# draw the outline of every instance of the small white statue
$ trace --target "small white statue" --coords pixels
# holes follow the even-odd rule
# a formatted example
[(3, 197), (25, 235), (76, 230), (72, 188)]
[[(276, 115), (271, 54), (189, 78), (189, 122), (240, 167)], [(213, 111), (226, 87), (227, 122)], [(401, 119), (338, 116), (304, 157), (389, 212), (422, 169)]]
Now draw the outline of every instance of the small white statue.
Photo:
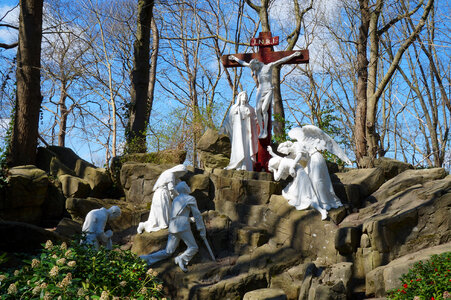
[(169, 224), (169, 215), (171, 207), (171, 201), (177, 194), (174, 188), (180, 181), (181, 177), (187, 173), (186, 165), (180, 164), (161, 173), (153, 188), (154, 192), (148, 220), (145, 222), (140, 222), (137, 229), (138, 234), (144, 232), (142, 231), (151, 232), (167, 228)]
[(253, 171), (253, 163), (255, 163), (257, 151), (258, 151), (257, 132), (256, 122), (257, 122), (255, 111), (248, 103), (248, 97), (246, 91), (242, 91), (237, 95), (235, 104), (231, 107), (225, 127), (231, 141), (231, 152), (230, 163), (225, 169), (231, 170), (232, 169)]
[(296, 52), (291, 55), (274, 62), (266, 64), (262, 63), (257, 59), (253, 59), (248, 63), (232, 55), (228, 56), (229, 60), (233, 60), (246, 67), (250, 68), (252, 72), (252, 76), (256, 79), (257, 88), (256, 103), (256, 108), (257, 118), (260, 129), (259, 139), (263, 139), (267, 137), (268, 125), (268, 111), (273, 102), (273, 95), (272, 72), (274, 67), (290, 60), (295, 57), (300, 56), (302, 52)]
[(82, 231), (85, 235), (85, 239), (80, 242), (83, 244), (93, 245), (93, 247), (97, 250), (99, 249), (99, 245), (104, 245), (108, 249), (112, 250), (112, 237), (113, 233), (110, 229), (104, 232), (107, 221), (118, 219), (121, 214), (121, 209), (117, 206), (113, 206), (108, 209), (103, 208), (91, 210), (86, 216), (82, 227)]
[[(323, 220), (327, 217), (328, 210), (342, 206), (340, 199), (335, 195), (328, 171), (326, 162), (323, 157), (320, 151), (326, 150), (336, 155), (346, 163), (351, 165), (351, 162), (344, 152), (337, 143), (319, 128), (313, 125), (305, 125), (307, 126), (294, 128), (287, 133), (291, 139), (298, 140), (295, 142), (286, 142), (279, 145), (278, 152), (288, 155), (282, 158), (269, 151), (272, 156), (269, 163), (274, 174), (275, 180), (286, 179), (290, 174), (294, 178), (282, 192), (282, 195), (294, 206), (299, 210), (305, 209), (311, 206), (320, 212)], [(304, 168), (298, 162), (303, 162), (306, 167)]]
[(206, 230), (195, 198), (189, 195), (190, 189), (186, 183), (182, 180), (175, 188), (179, 195), (174, 198), (170, 215), (169, 234), (166, 249), (162, 250), (146, 255), (139, 256), (150, 265), (169, 257), (174, 253), (179, 244), (182, 239), (188, 248), (181, 254), (175, 257), (175, 262), (185, 273), (187, 270), (186, 266), (192, 258), (198, 251), (198, 247), (190, 227), (190, 213), (194, 218), (197, 230), (200, 232), (201, 237), (205, 240), (206, 234)]

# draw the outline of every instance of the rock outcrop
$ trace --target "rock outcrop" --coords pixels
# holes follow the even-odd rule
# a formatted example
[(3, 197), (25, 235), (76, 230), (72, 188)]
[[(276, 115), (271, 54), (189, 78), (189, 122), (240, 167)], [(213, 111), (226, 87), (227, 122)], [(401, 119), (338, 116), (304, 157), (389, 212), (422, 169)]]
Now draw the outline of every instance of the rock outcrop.
[[(378, 159), (372, 169), (346, 169), (331, 175), (335, 191), (345, 206), (329, 211), (329, 218), (323, 221), (319, 213), (313, 209), (298, 211), (280, 195), (287, 182), (275, 182), (270, 173), (224, 170), (221, 164), (212, 164), (203, 169), (188, 168), (188, 173), (181, 179), (187, 182), (196, 198), (206, 226), (207, 237), (217, 261), (213, 261), (193, 223), (192, 230), (200, 250), (190, 263), (188, 273), (183, 273), (171, 259), (159, 262), (153, 266), (163, 280), (166, 295), (176, 299), (350, 299), (357, 297), (383, 297), (386, 290), (395, 287), (399, 282), (397, 278), (416, 261), (428, 258), (430, 254), (451, 251), (451, 177), (441, 168), (414, 170), (411, 165), (387, 159)], [(102, 182), (102, 171), (58, 148), (41, 152), (42, 166), (46, 172), (31, 166), (23, 167), (12, 171), (10, 186), (21, 187), (16, 190), (4, 190), (0, 204), (0, 218), (30, 214), (29, 219), (38, 219), (47, 213), (47, 218), (61, 218), (52, 236), (69, 238), (80, 233), (82, 223), (89, 210), (117, 205), (122, 209), (122, 217), (107, 225), (115, 232), (114, 241), (138, 255), (145, 254), (165, 248), (167, 240), (167, 230), (136, 235), (136, 226), (147, 219), (153, 193), (152, 188), (159, 174), (178, 163), (158, 164), (142, 161), (129, 161), (121, 163), (119, 179), (125, 198), (92, 197), (108, 187), (107, 181)], [(204, 152), (225, 152), (226, 139), (213, 131), (205, 135), (205, 145), (201, 145)], [(60, 207), (54, 215), (48, 211), (55, 207)], [(10, 228), (8, 224), (0, 222), (0, 228)], [(26, 173), (20, 179), (13, 176), (18, 173)], [(68, 211), (65, 219), (60, 211)], [(185, 250), (182, 246), (176, 252)]]
[[(72, 194), (72, 196), (79, 194), (86, 195), (86, 183), (90, 186), (89, 196), (102, 198), (110, 194), (113, 189), (113, 182), (109, 172), (104, 168), (99, 168), (88, 162), (82, 159), (77, 155), (71, 149), (57, 146), (50, 146), (46, 148), (40, 147), (39, 146), (37, 154), (37, 166), (51, 175), (57, 177), (64, 185), (67, 189), (68, 181), (71, 181), (69, 190), (66, 189), (65, 195)], [(76, 187), (80, 187), (81, 191), (79, 193)]]
[(46, 200), (49, 190), (50, 182), (46, 172), (31, 165), (21, 166), (9, 169), (8, 183), (5, 188), (3, 196), (4, 197), (0, 202), (0, 218), (7, 220), (25, 222), (37, 224), (41, 221), (43, 213), (42, 207)]
[[(413, 170), (406, 164), (385, 161), (375, 168), (360, 170), (347, 170), (343, 173), (331, 174), (335, 190), (346, 206), (330, 211), (328, 220), (322, 221), (319, 213), (312, 209), (297, 211), (280, 195), (284, 182), (273, 182), (271, 174), (241, 171), (229, 171), (221, 169), (213, 169), (197, 175), (206, 176), (197, 187), (214, 205), (214, 211), (204, 212), (207, 228), (207, 235), (218, 259), (216, 263), (209, 261), (208, 253), (197, 235), (200, 252), (192, 261), (188, 275), (183, 273), (169, 261), (159, 263), (155, 266), (168, 286), (168, 294), (178, 299), (216, 299), (221, 298), (240, 299), (256, 294), (264, 298), (276, 291), (288, 299), (351, 299), (356, 292), (366, 291), (363, 283), (374, 269), (381, 268), (397, 258), (437, 245), (442, 245), (451, 241), (450, 236), (451, 178), (441, 169)], [(139, 253), (151, 252), (165, 247), (165, 232), (135, 235), (132, 251)], [(367, 288), (368, 296), (381, 296), (385, 290), (385, 286), (378, 286), (378, 290)], [(217, 225), (214, 231), (209, 225), (209, 221)], [(382, 275), (370, 275), (378, 279)]]
[(200, 160), (205, 168), (224, 168), (228, 166), (230, 159), (231, 147), (230, 138), (226, 135), (220, 134), (216, 131), (212, 129), (207, 129), (199, 141), (197, 146), (200, 156)]

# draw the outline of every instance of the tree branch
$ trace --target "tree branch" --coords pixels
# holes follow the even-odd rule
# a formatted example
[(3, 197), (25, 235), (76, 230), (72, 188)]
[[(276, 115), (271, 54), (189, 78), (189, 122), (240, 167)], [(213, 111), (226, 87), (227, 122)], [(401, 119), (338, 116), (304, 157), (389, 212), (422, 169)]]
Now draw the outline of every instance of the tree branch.
[(18, 46), (18, 42), (14, 42), (16, 43), (8, 44), (0, 43), (0, 48), (9, 49), (14, 48)]
[(416, 5), (415, 9), (405, 14), (396, 16), (396, 17), (389, 21), (385, 26), (378, 30), (378, 33), (377, 33), (379, 36), (384, 33), (389, 29), (395, 24), (399, 21), (405, 18), (409, 17), (419, 10), (419, 8), (423, 5), (424, 1), (422, 0), (421, 0), (417, 6)]

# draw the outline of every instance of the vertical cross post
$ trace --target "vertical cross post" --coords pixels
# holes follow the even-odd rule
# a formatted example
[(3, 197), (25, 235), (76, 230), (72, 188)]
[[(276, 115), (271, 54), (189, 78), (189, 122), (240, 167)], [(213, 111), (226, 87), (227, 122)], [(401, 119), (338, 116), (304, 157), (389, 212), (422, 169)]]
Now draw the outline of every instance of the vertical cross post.
[[(301, 52), (301, 55), (293, 58), (282, 64), (300, 64), (309, 62), (309, 54), (308, 50), (288, 51), (274, 51), (273, 46), (279, 44), (279, 36), (273, 37), (271, 32), (260, 32), (259, 37), (251, 39), (251, 46), (258, 46), (258, 53), (251, 53), (233, 54), (234, 56), (243, 61), (249, 62), (254, 58), (265, 64), (277, 61), (283, 58), (291, 55), (296, 52)], [(262, 139), (258, 139), (258, 146), (257, 161), (255, 167), (255, 171), (268, 171), (268, 162), (271, 157), (267, 149), (267, 148), (271, 143), (272, 122), (271, 117), (272, 112), (271, 105), (267, 113), (268, 113), (268, 121), (267, 128), (268, 133), (266, 138)], [(227, 68), (232, 67), (243, 67), (239, 63), (228, 59), (229, 55), (223, 55), (221, 59), (223, 66)]]

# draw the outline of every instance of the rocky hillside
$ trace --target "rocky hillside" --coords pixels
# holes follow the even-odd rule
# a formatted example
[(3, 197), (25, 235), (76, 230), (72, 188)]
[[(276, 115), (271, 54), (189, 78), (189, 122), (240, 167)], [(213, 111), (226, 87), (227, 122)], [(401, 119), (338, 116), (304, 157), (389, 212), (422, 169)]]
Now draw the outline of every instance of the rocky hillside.
[[(296, 211), (280, 194), (286, 183), (272, 181), (272, 174), (242, 171), (226, 171), (221, 168), (191, 169), (183, 179), (187, 182), (197, 200), (207, 228), (207, 236), (217, 260), (212, 262), (200, 237), (195, 234), (200, 250), (188, 266), (189, 272), (184, 274), (172, 260), (166, 260), (154, 266), (165, 283), (166, 293), (175, 299), (345, 299), (384, 297), (385, 291), (398, 285), (398, 277), (416, 261), (428, 258), (431, 254), (451, 251), (451, 178), (442, 168), (414, 170), (410, 165), (387, 159), (380, 159), (375, 169), (351, 169), (331, 174), (336, 193), (345, 206), (331, 211), (328, 218), (324, 222), (315, 210)], [(115, 242), (139, 255), (165, 248), (167, 231), (136, 235), (138, 222), (146, 220), (152, 197), (152, 187), (161, 172), (177, 163), (160, 164), (122, 160), (112, 180), (106, 171), (74, 159), (65, 161), (59, 153), (47, 151), (39, 169), (33, 166), (12, 169), (8, 187), (2, 190), (0, 212), (0, 231), (4, 238), (0, 245), (0, 251), (17, 251), (31, 248), (48, 238), (67, 240), (80, 231), (82, 221), (89, 210), (103, 206), (119, 205), (123, 212), (121, 218), (109, 225), (115, 232)], [(19, 237), (33, 236), (33, 243), (21, 244)], [(60, 220), (56, 228), (43, 230), (52, 221)]]

